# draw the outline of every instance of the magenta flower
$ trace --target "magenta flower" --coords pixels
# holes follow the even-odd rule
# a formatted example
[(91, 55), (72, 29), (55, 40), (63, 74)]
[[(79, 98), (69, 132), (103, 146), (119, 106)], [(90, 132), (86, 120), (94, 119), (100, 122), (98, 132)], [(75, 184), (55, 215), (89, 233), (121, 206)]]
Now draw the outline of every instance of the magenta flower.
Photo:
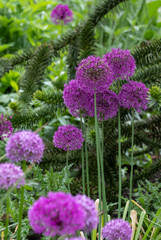
[(147, 88), (146, 88), (145, 84), (141, 83), (142, 82), (129, 81), (129, 82), (123, 85), (121, 90), (118, 96), (119, 96), (119, 98), (120, 106), (121, 106), (128, 109), (133, 108), (137, 110), (135, 111), (141, 112), (141, 110), (146, 110), (147, 108), (147, 104), (149, 100), (148, 99), (148, 93), (149, 89)]
[(17, 132), (11, 136), (6, 145), (6, 156), (12, 161), (16, 162), (24, 160), (28, 162), (30, 162), (28, 161), (40, 163), (42, 156), (43, 158), (43, 153), (45, 148), (44, 144), (42, 140), (37, 133), (30, 131), (24, 131), (26, 130)]
[(73, 13), (69, 8), (67, 5), (58, 4), (53, 10), (51, 14), (51, 18), (52, 22), (54, 22), (56, 25), (61, 23), (62, 21), (65, 25), (66, 24), (71, 21), (73, 20)]
[(85, 211), (86, 215), (85, 221), (85, 225), (82, 230), (87, 233), (90, 233), (93, 229), (97, 228), (98, 220), (97, 214), (98, 214), (96, 209), (95, 202), (91, 199), (85, 195), (83, 195), (77, 194), (75, 197), (80, 205), (81, 205), (82, 209)]
[(25, 177), (24, 173), (20, 167), (21, 166), (17, 166), (13, 163), (9, 163), (5, 162), (0, 164), (0, 189), (4, 189), (8, 190), (8, 188), (13, 186), (16, 182), (17, 184), (17, 188), (20, 188), (20, 186), (25, 184)]
[(83, 137), (82, 130), (77, 128), (77, 127), (71, 125), (68, 125), (64, 126), (59, 126), (58, 130), (56, 131), (54, 135), (53, 140), (55, 147), (60, 148), (66, 151), (70, 150), (74, 150), (81, 149), (84, 140)]
[(109, 67), (111, 67), (114, 73), (114, 78), (115, 80), (120, 79), (124, 79), (128, 80), (128, 78), (132, 76), (134, 74), (136, 66), (135, 64), (135, 60), (132, 56), (129, 50), (116, 49), (112, 49), (112, 51), (107, 53), (102, 57), (105, 59), (106, 59), (109, 65)]
[(41, 197), (36, 201), (35, 201), (33, 205), (30, 209), (28, 213), (28, 216), (30, 223), (31, 226), (36, 233), (42, 233), (46, 236), (65, 235), (75, 234), (77, 230), (79, 230), (83, 228), (85, 223), (85, 213), (82, 208), (80, 204), (77, 201), (71, 194), (67, 193), (59, 192), (55, 193), (53, 192), (49, 192), (47, 197)]
[(63, 93), (63, 96), (64, 102), (67, 108), (69, 108), (70, 113), (75, 117), (86, 116), (91, 108), (90, 104), (92, 99), (93, 95), (90, 94), (85, 92), (80, 88), (77, 80), (71, 80), (68, 85), (66, 83), (65, 85)]
[(64, 240), (87, 240), (81, 237), (73, 237), (71, 238), (67, 238)]
[[(101, 121), (107, 120), (110, 118), (112, 118), (117, 115), (117, 113), (119, 109), (119, 104), (118, 97), (116, 93), (110, 90), (107, 90), (101, 93), (96, 94), (97, 113), (97, 118)], [(88, 112), (90, 116), (94, 117), (95, 116), (94, 101), (94, 96), (91, 101), (90, 107)]]
[(99, 57), (93, 56), (86, 57), (88, 58), (82, 60), (79, 65), (76, 72), (76, 78), (81, 89), (86, 92), (89, 93), (93, 94), (95, 93), (102, 92), (108, 89), (111, 84), (112, 84), (113, 80), (113, 73), (106, 60)]
[(107, 223), (106, 224), (102, 230), (103, 239), (104, 238), (105, 238), (109, 240), (131, 240), (132, 230), (129, 223), (128, 222), (121, 219), (120, 219), (111, 220), (111, 221)]
[[(11, 136), (13, 131), (11, 120), (10, 122), (7, 118), (7, 117), (2, 114), (0, 116), (0, 139), (3, 140), (5, 138), (7, 138)], [(11, 115), (10, 118), (12, 118)]]

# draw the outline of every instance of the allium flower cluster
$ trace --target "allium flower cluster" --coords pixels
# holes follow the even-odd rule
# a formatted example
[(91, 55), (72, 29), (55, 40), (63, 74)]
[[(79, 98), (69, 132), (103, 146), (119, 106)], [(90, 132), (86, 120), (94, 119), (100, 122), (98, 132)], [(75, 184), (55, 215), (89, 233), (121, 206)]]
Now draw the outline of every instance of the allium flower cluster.
[(17, 166), (13, 163), (9, 163), (5, 162), (7, 163), (1, 163), (0, 166), (0, 189), (4, 189), (8, 190), (9, 187), (12, 187), (16, 182), (17, 184), (17, 188), (21, 187), (20, 186), (25, 184), (25, 177), (24, 173), (20, 167), (21, 166)]
[(77, 80), (71, 80), (68, 85), (66, 83), (64, 87), (63, 96), (64, 102), (67, 108), (69, 108), (71, 114), (76, 117), (81, 116), (86, 116), (91, 108), (90, 103), (93, 96), (92, 94), (87, 93), (80, 88)]
[(133, 108), (137, 110), (135, 111), (141, 112), (141, 110), (146, 110), (147, 108), (147, 104), (149, 100), (148, 99), (148, 93), (149, 89), (147, 88), (146, 88), (145, 84), (144, 84), (140, 82), (130, 81), (122, 86), (122, 89), (119, 94), (119, 101), (121, 106), (128, 109)]
[(128, 78), (134, 74), (136, 66), (135, 64), (135, 60), (132, 56), (129, 50), (116, 49), (112, 49), (112, 51), (105, 54), (105, 55), (102, 57), (106, 59), (108, 63), (110, 68), (112, 68), (112, 69), (114, 73), (114, 78), (115, 80), (120, 79), (124, 79), (128, 80)]
[[(7, 117), (2, 114), (0, 116), (0, 139), (3, 140), (5, 138), (7, 138), (11, 136), (13, 131), (11, 120), (10, 122), (7, 118)], [(11, 116), (10, 117), (11, 119)]]
[(93, 93), (102, 92), (108, 89), (111, 84), (112, 84), (113, 80), (113, 73), (106, 60), (99, 57), (94, 56), (90, 56), (85, 59), (82, 60), (79, 65), (76, 72), (76, 78), (78, 81), (80, 88), (86, 92)]
[(60, 148), (66, 151), (70, 150), (74, 150), (81, 149), (84, 140), (83, 137), (82, 130), (77, 128), (77, 127), (71, 125), (68, 125), (64, 126), (59, 126), (58, 130), (56, 131), (54, 135), (53, 140), (55, 147)]
[(97, 228), (98, 221), (97, 212), (95, 204), (95, 202), (91, 199), (85, 195), (81, 195), (79, 194), (75, 196), (75, 197), (80, 205), (81, 205), (86, 214), (85, 223), (85, 225), (82, 230), (87, 233), (90, 233), (93, 229)]
[(11, 136), (6, 145), (6, 156), (12, 161), (16, 162), (24, 160), (28, 162), (30, 161), (39, 163), (41, 160), (45, 148), (44, 144), (42, 140), (37, 133), (30, 131), (23, 130), (25, 131), (21, 131), (17, 132)]
[(53, 236), (57, 235), (57, 234), (61, 236), (66, 234), (70, 235), (71, 234), (75, 234), (77, 230), (81, 230), (84, 226), (85, 218), (85, 214), (81, 206), (77, 201), (72, 195), (68, 193), (58, 192), (57, 193), (49, 192), (47, 197), (41, 197), (36, 201), (34, 203), (30, 210), (29, 209), (28, 215), (30, 223), (31, 226), (36, 233), (42, 233), (47, 236)]
[[(96, 97), (97, 113), (97, 117), (100, 121), (107, 120), (110, 118), (112, 118), (117, 115), (117, 113), (119, 109), (119, 102), (118, 97), (116, 93), (110, 90), (107, 90), (102, 93), (98, 93)], [(89, 115), (93, 117), (95, 116), (94, 99), (93, 97), (92, 99), (92, 104), (89, 105), (93, 107), (90, 107), (89, 110)]]
[(131, 240), (132, 230), (129, 223), (121, 219), (120, 219), (111, 220), (111, 221), (107, 223), (106, 224), (102, 230), (103, 239), (104, 238), (105, 238), (109, 240)]
[(73, 13), (69, 8), (67, 5), (58, 4), (53, 10), (51, 14), (51, 19), (56, 25), (61, 23), (61, 21), (65, 24), (66, 24), (71, 21), (73, 20)]
[(64, 239), (67, 240), (87, 240), (81, 237), (73, 237), (71, 238)]

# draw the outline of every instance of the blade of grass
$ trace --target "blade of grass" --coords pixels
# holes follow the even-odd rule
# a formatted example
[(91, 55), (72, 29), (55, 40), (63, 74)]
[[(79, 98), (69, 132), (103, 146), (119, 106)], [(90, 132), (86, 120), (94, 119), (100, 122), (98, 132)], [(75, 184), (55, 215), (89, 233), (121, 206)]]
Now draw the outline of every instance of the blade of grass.
[(138, 240), (139, 239), (139, 235), (142, 225), (144, 218), (146, 214), (146, 213), (144, 210), (141, 214), (139, 221), (137, 230), (134, 240)]

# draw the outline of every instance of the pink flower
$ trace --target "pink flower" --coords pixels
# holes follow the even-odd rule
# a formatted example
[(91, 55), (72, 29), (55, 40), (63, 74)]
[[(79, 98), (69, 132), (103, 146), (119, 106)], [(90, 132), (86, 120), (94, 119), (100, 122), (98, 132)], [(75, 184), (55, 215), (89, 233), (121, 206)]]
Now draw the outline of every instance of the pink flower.
[(58, 4), (53, 10), (51, 14), (51, 19), (56, 25), (61, 23), (61, 21), (65, 24), (66, 24), (71, 21), (73, 20), (73, 13), (69, 8), (67, 5)]
[(0, 166), (0, 189), (4, 189), (8, 190), (8, 188), (13, 186), (16, 182), (17, 184), (17, 188), (21, 187), (20, 186), (25, 184), (25, 177), (24, 173), (20, 167), (21, 166), (17, 166), (13, 163), (9, 163), (5, 162), (7, 163), (1, 163)]
[(20, 131), (13, 134), (8, 141), (6, 145), (6, 156), (12, 161), (16, 162), (24, 160), (28, 162), (30, 161), (33, 162), (40, 162), (42, 157), (43, 157), (43, 153), (45, 148), (44, 144), (42, 140), (37, 133), (30, 131), (29, 131), (23, 130), (25, 131)]
[(116, 49), (112, 49), (112, 51), (105, 54), (103, 57), (107, 62), (108, 63), (110, 68), (112, 68), (114, 74), (114, 78), (115, 80), (122, 79), (120, 80), (124, 79), (128, 80), (128, 78), (132, 76), (134, 74), (136, 66), (135, 64), (135, 60), (131, 54), (129, 50)]
[(82, 60), (78, 66), (76, 73), (76, 78), (78, 81), (79, 87), (84, 91), (88, 93), (94, 94), (95, 93), (102, 92), (108, 89), (111, 84), (112, 84), (113, 80), (113, 73), (106, 60), (99, 57), (94, 56), (90, 56), (85, 59)]
[(149, 89), (147, 88), (146, 88), (145, 84), (141, 83), (142, 82), (129, 81), (129, 82), (123, 85), (121, 90), (118, 96), (119, 96), (119, 100), (120, 106), (124, 107), (125, 108), (129, 109), (133, 108), (137, 110), (135, 111), (141, 112), (141, 110), (145, 110), (147, 109), (147, 105), (149, 100), (148, 99), (148, 93)]
[(60, 148), (66, 151), (70, 150), (74, 150), (81, 149), (83, 141), (84, 141), (83, 137), (82, 130), (77, 128), (77, 127), (71, 125), (67, 125), (65, 126), (59, 126), (58, 130), (56, 131), (54, 135), (53, 140), (55, 147)]
[(30, 209), (28, 213), (28, 216), (30, 223), (31, 226), (36, 233), (42, 233), (46, 236), (65, 235), (75, 234), (77, 230), (81, 230), (84, 226), (85, 224), (85, 213), (81, 206), (77, 201), (72, 195), (68, 193), (59, 192), (53, 193), (55, 192), (49, 192), (47, 197), (41, 197), (36, 201), (35, 201), (33, 205)]

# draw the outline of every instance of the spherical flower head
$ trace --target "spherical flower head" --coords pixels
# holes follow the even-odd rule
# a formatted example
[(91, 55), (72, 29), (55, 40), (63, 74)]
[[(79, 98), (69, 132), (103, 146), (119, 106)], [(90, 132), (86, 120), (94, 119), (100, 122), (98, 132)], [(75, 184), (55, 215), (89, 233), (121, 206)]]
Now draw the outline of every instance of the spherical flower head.
[(132, 76), (134, 74), (136, 66), (135, 64), (135, 60), (131, 54), (129, 50), (116, 49), (112, 49), (112, 51), (107, 53), (102, 57), (105, 59), (106, 59), (109, 65), (112, 69), (114, 73), (114, 80), (118, 80), (119, 79), (123, 80), (124, 79), (128, 80), (128, 78)]
[(77, 194), (75, 197), (78, 202), (81, 206), (82, 208), (85, 212), (86, 213), (85, 224), (84, 228), (82, 230), (87, 233), (90, 233), (93, 229), (97, 228), (98, 220), (97, 214), (98, 214), (96, 209), (95, 202), (91, 199), (85, 195)]
[(131, 240), (132, 230), (129, 223), (128, 222), (121, 219), (114, 219), (116, 220), (112, 220), (107, 223), (106, 224), (102, 230), (103, 239), (104, 238), (110, 240)]
[(141, 83), (142, 82), (129, 81), (129, 82), (123, 85), (121, 90), (118, 96), (119, 96), (119, 100), (120, 106), (124, 107), (125, 108), (129, 109), (133, 108), (137, 110), (135, 111), (141, 112), (141, 110), (145, 110), (147, 109), (147, 105), (149, 100), (148, 99), (148, 93), (149, 89), (147, 88), (146, 88), (145, 84)]
[[(97, 113), (97, 117), (99, 121), (102, 121), (107, 120), (110, 118), (112, 118), (117, 115), (118, 110), (119, 108), (119, 104), (118, 95), (114, 92), (110, 90), (107, 90), (102, 93), (100, 93), (96, 94), (96, 99)], [(91, 101), (91, 106), (88, 112), (89, 112), (89, 115), (93, 117), (95, 116), (94, 98), (94, 96)]]
[[(11, 121), (7, 119), (7, 117), (2, 114), (0, 116), (0, 139), (3, 140), (5, 138), (7, 138), (11, 136), (13, 131), (12, 125)], [(12, 118), (11, 115), (10, 118)]]
[(76, 117), (85, 116), (88, 114), (90, 108), (91, 108), (90, 104), (90, 100), (94, 96), (88, 93), (87, 93), (80, 88), (77, 80), (72, 80), (68, 83), (70, 84), (65, 84), (64, 90), (63, 92), (63, 96), (64, 102), (67, 108), (69, 108), (70, 113), (74, 116)]
[(56, 25), (61, 23), (62, 21), (65, 25), (66, 24), (71, 21), (73, 20), (73, 13), (69, 8), (67, 5), (58, 4), (53, 10), (51, 14), (51, 18), (52, 22), (54, 22)]
[(77, 201), (71, 194), (67, 193), (59, 192), (55, 193), (53, 192), (49, 192), (47, 197), (41, 197), (36, 201), (35, 201), (33, 205), (30, 209), (28, 213), (28, 216), (30, 223), (31, 226), (36, 233), (43, 234), (46, 236), (53, 236), (57, 235), (57, 234), (61, 236), (66, 235), (75, 234), (77, 230), (79, 230), (83, 228), (85, 223), (85, 213), (82, 208), (80, 204)]
[(17, 184), (16, 188), (20, 188), (20, 186), (25, 184), (25, 177), (24, 173), (20, 167), (21, 166), (17, 166), (13, 163), (9, 163), (5, 162), (7, 163), (1, 163), (0, 166), (0, 189), (4, 189), (8, 190), (8, 188), (14, 186), (12, 185)]
[(6, 156), (12, 161), (16, 162), (24, 160), (28, 162), (30, 162), (28, 161), (40, 163), (42, 156), (43, 158), (43, 153), (45, 148), (44, 144), (42, 140), (37, 133), (30, 131), (29, 131), (23, 130), (25, 131), (21, 131), (17, 132), (11, 136), (6, 145)]
[(58, 130), (56, 131), (54, 135), (53, 140), (55, 147), (60, 148), (66, 151), (70, 150), (74, 150), (81, 149), (84, 140), (83, 137), (82, 130), (77, 128), (77, 127), (71, 125), (68, 125), (64, 126), (59, 126)]
[(70, 238), (66, 238), (65, 240), (87, 240), (85, 238), (81, 237), (74, 237)]
[(85, 59), (82, 60), (79, 65), (76, 72), (76, 78), (78, 81), (79, 85), (81, 89), (88, 93), (94, 94), (95, 93), (102, 92), (108, 89), (111, 84), (112, 84), (113, 80), (113, 73), (106, 60), (99, 57), (94, 56), (90, 56)]

